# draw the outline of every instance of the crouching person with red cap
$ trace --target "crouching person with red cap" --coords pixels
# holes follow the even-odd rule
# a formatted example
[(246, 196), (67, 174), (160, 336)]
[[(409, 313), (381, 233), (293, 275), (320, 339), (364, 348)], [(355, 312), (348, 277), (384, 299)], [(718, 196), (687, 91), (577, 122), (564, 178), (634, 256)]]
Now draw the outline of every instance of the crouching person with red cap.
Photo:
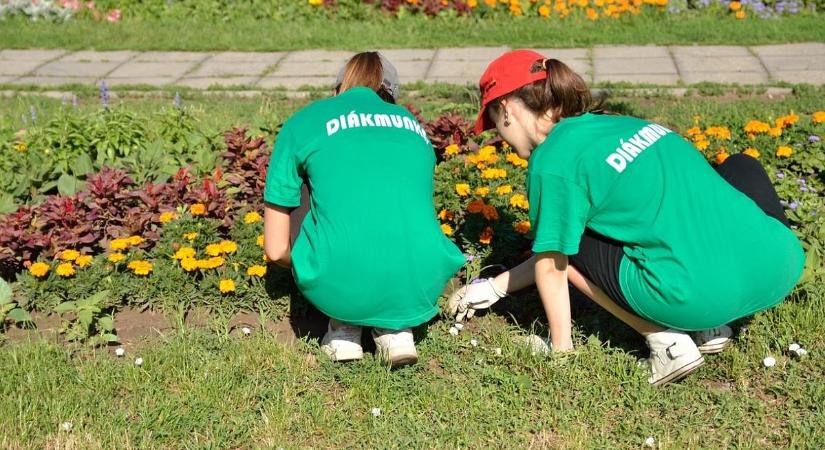
[(532, 257), (515, 268), (483, 282), (462, 287), (451, 296), (448, 306), (460, 321), (512, 292), (536, 284), (547, 316), (554, 351), (573, 349), (568, 281), (610, 313), (646, 337), (650, 350), (651, 384), (660, 385), (683, 377), (704, 363), (702, 354), (719, 352), (728, 344), (733, 331), (725, 324), (777, 305), (793, 288), (801, 275), (805, 257), (800, 243), (790, 228), (778, 197), (763, 167), (753, 158), (736, 154), (714, 169), (691, 144), (667, 127), (636, 118), (601, 113), (582, 78), (561, 62), (528, 50), (508, 52), (491, 63), (479, 82), (483, 101), (475, 132), (493, 128), (529, 162), (527, 182), (530, 218), (534, 236)]

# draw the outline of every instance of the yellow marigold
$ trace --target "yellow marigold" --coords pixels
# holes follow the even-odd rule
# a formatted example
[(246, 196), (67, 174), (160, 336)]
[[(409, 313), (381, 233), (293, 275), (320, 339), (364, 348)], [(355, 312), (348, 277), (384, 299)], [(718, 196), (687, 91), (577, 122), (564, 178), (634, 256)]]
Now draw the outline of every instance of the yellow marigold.
[(487, 187), (479, 187), (475, 189), (474, 193), (476, 196), (485, 197), (489, 192), (489, 188)]
[(60, 252), (60, 259), (64, 261), (75, 261), (80, 255), (79, 251), (73, 250), (65, 250)]
[(117, 263), (125, 259), (126, 257), (123, 253), (117, 252), (113, 253), (112, 253), (107, 257), (108, 261), (112, 262), (113, 263)]
[(778, 157), (788, 157), (792, 155), (793, 151), (791, 147), (787, 146), (780, 146), (777, 148), (776, 155)]
[(825, 122), (825, 111), (818, 111), (813, 113), (812, 117), (812, 121), (815, 123), (821, 123)]
[(260, 247), (263, 247), (264, 245), (264, 237), (263, 235), (259, 235), (256, 239), (256, 245)]
[(144, 242), (144, 238), (134, 235), (136, 236), (131, 236), (127, 238), (128, 242), (130, 246), (135, 246), (139, 245)]
[(509, 202), (511, 206), (523, 209), (529, 209), (529, 203), (526, 197), (522, 194), (516, 194), (511, 197)]
[(478, 0), (467, 0), (467, 6), (472, 9), (472, 8), (476, 8), (478, 4), (477, 1)]
[(247, 275), (252, 276), (258, 277), (262, 277), (265, 276), (266, 272), (266, 267), (262, 265), (252, 265), (254, 266), (250, 266), (247, 270)]
[(245, 224), (250, 224), (258, 222), (262, 220), (262, 219), (261, 215), (257, 212), (253, 211), (245, 214), (244, 219)]
[(220, 242), (221, 251), (226, 254), (234, 253), (236, 252), (238, 248), (237, 244), (233, 241), (228, 240), (224, 240)]
[(739, 20), (741, 20), (746, 18), (746, 14), (744, 10), (740, 10), (735, 13), (735, 18)]
[(761, 121), (755, 120), (751, 120), (745, 125), (744, 130), (747, 133), (752, 134), (767, 133), (771, 128), (770, 124)]
[(485, 205), (484, 201), (482, 200), (478, 200), (478, 199), (470, 202), (467, 206), (467, 211), (474, 214), (482, 212)]
[(527, 220), (523, 220), (525, 221), (520, 221), (515, 224), (514, 227), (515, 231), (521, 234), (525, 234), (529, 232), (531, 228), (531, 223)]
[(199, 261), (192, 257), (185, 257), (180, 260), (180, 265), (185, 271), (190, 272), (197, 270), (200, 266)]
[(524, 168), (528, 167), (528, 160), (521, 158), (517, 154), (513, 153), (506, 154), (506, 160), (515, 166)]
[(64, 277), (70, 277), (75, 274), (75, 270), (72, 264), (68, 262), (62, 263), (57, 266), (55, 271), (59, 276)]
[(456, 184), (455, 187), (456, 191), (459, 196), (465, 196), (469, 195), (470, 190), (470, 186), (468, 184), (462, 183), (460, 184)]
[(792, 112), (790, 114), (777, 118), (775, 121), (776, 126), (782, 128), (786, 128), (794, 124), (799, 121), (799, 116)]
[(43, 277), (47, 274), (51, 267), (47, 264), (42, 262), (35, 262), (28, 269), (31, 275), (39, 278)]
[(446, 235), (451, 236), (454, 232), (453, 228), (450, 224), (444, 223), (442, 223), (440, 227), (441, 227), (442, 232)]
[(734, 1), (730, 3), (729, 8), (733, 11), (740, 11), (742, 7), (740, 2), (738, 1)]
[(710, 143), (709, 141), (705, 140), (702, 140), (695, 142), (695, 146), (700, 150), (704, 151), (705, 150), (709, 147)]
[(778, 137), (782, 135), (783, 130), (782, 128), (777, 126), (778, 127), (773, 127), (768, 130), (768, 135), (772, 137)]
[(546, 5), (543, 5), (539, 7), (538, 12), (541, 17), (549, 17), (551, 12), (550, 8)]
[(459, 153), (460, 149), (460, 147), (456, 144), (449, 144), (445, 149), (445, 154), (450, 155), (454, 155)]
[(482, 210), (482, 213), (484, 217), (488, 220), (494, 221), (499, 219), (499, 216), (497, 211), (495, 207), (491, 205), (485, 205)]
[(174, 220), (177, 218), (177, 214), (174, 212), (164, 212), (159, 215), (159, 220), (161, 224), (165, 224)]
[(83, 268), (87, 267), (88, 266), (92, 264), (93, 258), (91, 255), (80, 255), (75, 259), (75, 263), (78, 267)]
[(730, 156), (728, 152), (722, 151), (721, 151), (716, 154), (715, 160), (717, 164), (721, 164)]
[(701, 140), (706, 140), (706, 136), (703, 134), (696, 134), (698, 135), (694, 135), (692, 139), (694, 142), (703, 141)]
[(760, 154), (760, 153), (757, 149), (750, 147), (743, 151), (743, 153), (754, 158), (759, 158)]
[(693, 136), (701, 134), (701, 128), (697, 126), (694, 126), (686, 130), (686, 136)]
[(501, 185), (503, 186), (499, 186), (496, 190), (497, 195), (503, 195), (508, 194), (512, 192), (512, 186), (510, 185)]
[(222, 266), (225, 262), (224, 257), (216, 256), (205, 260), (198, 260), (198, 264), (199, 268), (204, 269), (214, 269)]
[(233, 280), (229, 279), (222, 279), (219, 284), (219, 288), (220, 292), (226, 294), (226, 293), (230, 293), (235, 291), (235, 284)]
[(731, 136), (730, 130), (726, 127), (710, 127), (706, 129), (705, 134), (719, 139), (730, 140)]
[(190, 206), (190, 211), (193, 216), (200, 216), (205, 214), (206, 212), (206, 207), (204, 204), (200, 203), (195, 203)]
[(126, 266), (131, 270), (137, 275), (145, 276), (149, 274), (153, 269), (153, 264), (145, 260), (136, 260), (131, 262)]
[(507, 175), (507, 171), (503, 169), (490, 168), (482, 171), (481, 177), (486, 179), (490, 179), (505, 178)]
[(196, 255), (196, 250), (191, 247), (180, 247), (171, 258), (177, 260), (182, 260), (186, 258), (194, 258)]
[(314, 6), (320, 6), (323, 4), (323, 0), (308, 0), (309, 5)]
[(493, 232), (492, 228), (488, 226), (483, 231), (479, 237), (479, 242), (486, 245), (489, 245), (491, 241), (493, 236)]
[(593, 8), (587, 8), (586, 11), (586, 15), (587, 19), (592, 20), (594, 21), (598, 19), (599, 15), (597, 11)]
[(453, 213), (445, 209), (443, 209), (438, 213), (437, 217), (441, 220), (452, 220), (454, 217)]
[(199, 234), (196, 232), (191, 232), (183, 234), (183, 238), (187, 240), (192, 241), (197, 238)]
[(220, 243), (216, 243), (214, 244), (210, 244), (206, 246), (205, 253), (210, 256), (218, 256), (222, 254), (223, 252), (223, 248), (221, 244)]

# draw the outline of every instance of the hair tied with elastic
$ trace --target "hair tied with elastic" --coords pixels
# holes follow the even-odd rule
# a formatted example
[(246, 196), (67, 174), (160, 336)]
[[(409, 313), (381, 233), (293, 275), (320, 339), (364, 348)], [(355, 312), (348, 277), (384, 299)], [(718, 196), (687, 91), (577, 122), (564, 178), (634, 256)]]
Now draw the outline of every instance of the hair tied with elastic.
[(536, 60), (535, 63), (531, 66), (530, 73), (537, 73), (543, 71), (547, 71), (549, 76), (549, 61), (551, 60), (544, 58), (546, 59)]

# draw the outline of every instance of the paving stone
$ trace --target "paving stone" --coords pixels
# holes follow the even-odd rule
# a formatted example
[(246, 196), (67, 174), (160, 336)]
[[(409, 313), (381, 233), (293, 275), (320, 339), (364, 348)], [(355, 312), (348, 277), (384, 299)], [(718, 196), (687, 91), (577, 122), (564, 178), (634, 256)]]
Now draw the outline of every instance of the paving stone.
[(281, 88), (294, 89), (306, 86), (317, 87), (328, 87), (332, 88), (335, 82), (335, 77), (325, 76), (317, 76), (313, 77), (309, 76), (303, 77), (287, 77), (273, 76), (261, 79), (257, 84), (258, 87), (268, 89), (280, 87)]
[(0, 60), (0, 75), (23, 75), (30, 72), (43, 63), (41, 61), (31, 60), (20, 60), (16, 61), (4, 60)]
[(717, 57), (685, 56), (684, 55), (673, 57), (680, 72), (713, 72), (717, 71), (728, 72), (754, 72), (765, 73), (765, 70), (758, 58), (751, 56), (729, 56), (721, 58)]
[(197, 78), (204, 77), (210, 77), (215, 78), (235, 76), (255, 76), (260, 77), (274, 63), (266, 62), (252, 62), (246, 61), (240, 62), (228, 62), (214, 61), (210, 59), (201, 65), (192, 72), (187, 74), (187, 77), (193, 77)]
[(422, 81), (429, 84), (436, 83), (442, 83), (458, 85), (463, 86), (467, 85), (470, 86), (477, 86), (478, 78), (468, 77), (429, 77)]
[(509, 47), (467, 47), (465, 48), (442, 48), (437, 51), (436, 56), (436, 61), (484, 61), (485, 65), (509, 50)]
[(654, 57), (646, 58), (610, 58), (602, 59), (596, 58), (594, 61), (594, 75), (631, 74), (671, 74), (676, 75), (677, 71), (673, 61), (670, 57)]
[(769, 82), (767, 74), (764, 70), (757, 72), (720, 72), (722, 71), (712, 72), (705, 71), (699, 72), (686, 71), (681, 72), (682, 80), (687, 84), (693, 84), (703, 82), (708, 82), (746, 85), (751, 84), (761, 84)]
[(107, 74), (120, 64), (116, 62), (71, 62), (55, 61), (46, 64), (36, 69), (33, 76), (75, 77), (89, 77), (98, 78)]
[(148, 52), (143, 52), (132, 61), (135, 62), (198, 62), (207, 58), (211, 54), (202, 52), (172, 52), (150, 51)]
[(742, 56), (752, 56), (746, 47), (738, 46), (706, 46), (695, 45), (691, 46), (671, 46), (670, 49), (674, 57), (678, 56), (699, 57), (719, 57)]
[(589, 60), (589, 50), (585, 48), (573, 49), (561, 49), (545, 48), (535, 49), (534, 50), (548, 58), (558, 59), (565, 63), (569, 60), (576, 59)]
[(260, 77), (236, 77), (226, 78), (204, 77), (200, 78), (186, 77), (174, 83), (176, 85), (184, 86), (201, 89), (206, 89), (212, 87), (220, 87), (243, 86), (247, 87), (254, 86)]
[(343, 63), (330, 61), (322, 62), (290, 62), (282, 61), (271, 75), (277, 77), (286, 77), (320, 76), (335, 77)]
[(485, 60), (467, 61), (459, 61), (438, 59), (433, 63), (426, 78), (463, 78), (470, 79), (477, 83), (482, 74), (490, 62)]
[(810, 57), (815, 56), (825, 56), (825, 43), (798, 43), (796, 44), (766, 45), (762, 46), (751, 46), (751, 48), (758, 56), (806, 56)]
[(0, 75), (0, 83), (9, 83), (19, 77), (16, 76), (10, 76)]
[(661, 58), (670, 57), (666, 47), (656, 46), (598, 46), (593, 49), (593, 55), (595, 59), (612, 58)]
[(166, 86), (175, 81), (175, 77), (124, 77), (122, 78), (106, 78), (107, 85), (111, 87), (115, 86), (132, 85)]
[(177, 78), (181, 76), (191, 69), (195, 64), (191, 62), (129, 62), (122, 65), (107, 76), (110, 78), (124, 78), (147, 77), (172, 77)]
[(96, 83), (96, 77), (55, 77), (33, 76), (27, 76), (16, 79), (10, 83), (20, 85), (58, 86), (59, 85), (78, 84), (91, 85)]
[(430, 65), (430, 61), (398, 61), (393, 63), (397, 70), (400, 78), (410, 78), (421, 79), (425, 78)]
[(282, 60), (286, 54), (285, 52), (224, 52), (216, 54), (205, 63), (221, 62), (222, 63), (233, 63), (244, 62), (275, 64)]
[(820, 70), (825, 70), (825, 57), (793, 56), (766, 56), (761, 59), (770, 72), (786, 72), (797, 71)]
[(435, 54), (435, 50), (431, 49), (383, 49), (378, 51), (391, 61), (394, 64), (405, 61), (431, 61)]
[(596, 83), (613, 82), (640, 83), (664, 85), (670, 85), (677, 84), (679, 80), (678, 75), (674, 74), (602, 74), (596, 73), (594, 76), (594, 82)]
[(58, 60), (62, 62), (124, 62), (136, 56), (138, 52), (134, 51), (79, 51), (63, 56)]
[(772, 73), (772, 77), (777, 81), (780, 81), (792, 83), (804, 83), (816, 85), (825, 85), (825, 70), (810, 70), (808, 71), (781, 71)]
[(325, 62), (335, 62), (339, 65), (347, 61), (355, 53), (346, 51), (309, 50), (299, 51), (291, 52), (283, 59), (282, 63), (293, 63), (300, 62), (304, 63)]
[(66, 53), (66, 50), (54, 50), (32, 49), (13, 50), (9, 49), (0, 51), (0, 60), (33, 61), (38, 61), (45, 62), (56, 58)]

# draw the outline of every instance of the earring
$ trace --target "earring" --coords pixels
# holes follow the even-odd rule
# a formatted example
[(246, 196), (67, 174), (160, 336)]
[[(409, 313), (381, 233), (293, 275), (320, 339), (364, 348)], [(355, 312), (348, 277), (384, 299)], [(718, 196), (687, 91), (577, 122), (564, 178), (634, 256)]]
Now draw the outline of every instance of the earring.
[(503, 124), (505, 127), (509, 127), (511, 123), (509, 120), (509, 115), (506, 110), (504, 114), (504, 119)]

